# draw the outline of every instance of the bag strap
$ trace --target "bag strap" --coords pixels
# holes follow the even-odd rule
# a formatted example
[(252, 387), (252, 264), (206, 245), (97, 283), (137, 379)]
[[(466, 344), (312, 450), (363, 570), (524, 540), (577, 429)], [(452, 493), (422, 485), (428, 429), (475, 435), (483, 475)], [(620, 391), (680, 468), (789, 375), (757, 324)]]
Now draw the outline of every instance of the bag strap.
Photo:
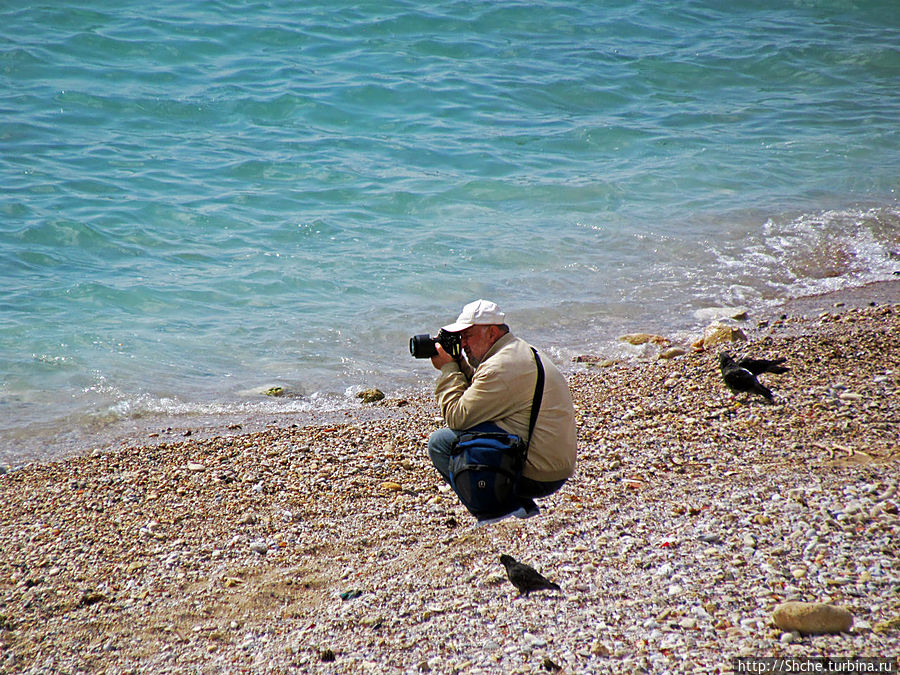
[(545, 374), (542, 362), (535, 347), (531, 347), (537, 367), (537, 378), (531, 410), (528, 439), (526, 443), (526, 457), (527, 451), (540, 410), (544, 388)]

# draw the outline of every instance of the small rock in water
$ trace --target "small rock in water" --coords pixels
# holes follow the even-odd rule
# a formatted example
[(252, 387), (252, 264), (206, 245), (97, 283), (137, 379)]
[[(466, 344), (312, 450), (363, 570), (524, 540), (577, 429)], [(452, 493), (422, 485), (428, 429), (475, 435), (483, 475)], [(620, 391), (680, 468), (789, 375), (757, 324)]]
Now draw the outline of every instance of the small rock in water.
[(719, 321), (723, 319), (731, 319), (741, 321), (746, 321), (748, 317), (748, 309), (743, 307), (709, 307), (696, 310), (692, 315), (702, 321)]
[(383, 392), (376, 388), (371, 388), (360, 392), (356, 396), (361, 399), (362, 399), (363, 403), (372, 403), (386, 398)]
[(669, 345), (671, 341), (664, 337), (658, 335), (646, 333), (634, 333), (620, 336), (619, 340), (636, 346), (651, 343), (662, 346)]
[(849, 611), (841, 607), (822, 603), (813, 603), (790, 601), (778, 605), (773, 612), (773, 620), (776, 626), (785, 631), (796, 631), (802, 634), (834, 634), (848, 631), (852, 624), (853, 618)]
[(250, 543), (250, 548), (255, 552), (264, 555), (268, 552), (268, 546), (265, 542), (261, 540), (257, 540)]

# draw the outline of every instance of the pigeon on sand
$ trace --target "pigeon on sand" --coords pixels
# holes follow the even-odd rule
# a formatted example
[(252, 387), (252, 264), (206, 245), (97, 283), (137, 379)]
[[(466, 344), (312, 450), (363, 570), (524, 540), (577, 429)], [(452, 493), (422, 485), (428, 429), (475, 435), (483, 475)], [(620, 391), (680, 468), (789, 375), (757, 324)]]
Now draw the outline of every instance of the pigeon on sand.
[(505, 566), (507, 575), (510, 581), (518, 590), (520, 595), (528, 595), (531, 591), (550, 590), (561, 590), (559, 585), (546, 579), (532, 567), (526, 564), (518, 562), (510, 556), (505, 554), (500, 556), (500, 562)]
[(773, 401), (773, 396), (770, 390), (759, 382), (755, 374), (748, 369), (739, 365), (734, 360), (729, 354), (722, 352), (719, 356), (719, 364), (722, 378), (725, 384), (732, 393), (751, 393), (760, 395), (769, 401)]

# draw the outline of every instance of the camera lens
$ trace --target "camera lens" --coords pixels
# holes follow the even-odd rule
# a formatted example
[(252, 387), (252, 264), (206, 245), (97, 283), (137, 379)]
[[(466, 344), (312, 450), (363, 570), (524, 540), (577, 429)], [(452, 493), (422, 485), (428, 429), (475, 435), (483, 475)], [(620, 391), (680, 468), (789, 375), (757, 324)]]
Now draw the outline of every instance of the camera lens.
[(409, 345), (409, 349), (412, 356), (416, 358), (430, 358), (437, 355), (437, 352), (434, 338), (427, 334), (421, 334), (410, 337)]

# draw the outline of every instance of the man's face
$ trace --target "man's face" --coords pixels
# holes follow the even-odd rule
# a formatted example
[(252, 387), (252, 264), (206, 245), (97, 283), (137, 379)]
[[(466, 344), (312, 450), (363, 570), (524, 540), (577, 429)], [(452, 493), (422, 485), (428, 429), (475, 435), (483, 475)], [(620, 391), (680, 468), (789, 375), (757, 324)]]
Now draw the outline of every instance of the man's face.
[(469, 362), (474, 365), (481, 362), (484, 356), (496, 340), (494, 333), (497, 327), (490, 325), (473, 325), (460, 332), (461, 344)]

